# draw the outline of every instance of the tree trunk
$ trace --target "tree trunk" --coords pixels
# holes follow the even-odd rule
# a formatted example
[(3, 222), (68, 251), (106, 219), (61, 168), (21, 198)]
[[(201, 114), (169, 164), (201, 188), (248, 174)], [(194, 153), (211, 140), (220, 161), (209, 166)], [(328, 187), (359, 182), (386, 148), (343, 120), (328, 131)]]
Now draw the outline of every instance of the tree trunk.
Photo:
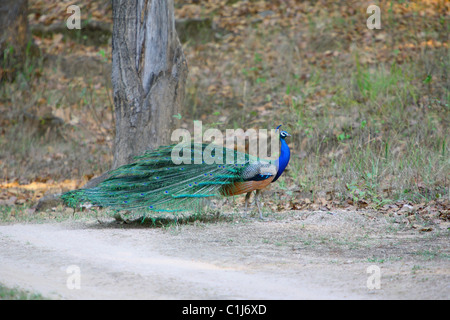
[(181, 112), (182, 105), (184, 98), (184, 91), (187, 74), (187, 64), (175, 28), (174, 8), (173, 0), (113, 0), (112, 71), (112, 79), (115, 109), (116, 132), (113, 169), (131, 161), (133, 157), (140, 154), (146, 150), (153, 149), (161, 145), (169, 144), (171, 135), (176, 120), (174, 116)]
[(27, 45), (29, 39), (28, 32), (28, 23), (27, 19), (28, 11), (28, 0), (1, 0), (0, 3), (0, 80), (6, 79), (11, 80), (13, 79), (18, 67), (21, 65), (24, 59)]

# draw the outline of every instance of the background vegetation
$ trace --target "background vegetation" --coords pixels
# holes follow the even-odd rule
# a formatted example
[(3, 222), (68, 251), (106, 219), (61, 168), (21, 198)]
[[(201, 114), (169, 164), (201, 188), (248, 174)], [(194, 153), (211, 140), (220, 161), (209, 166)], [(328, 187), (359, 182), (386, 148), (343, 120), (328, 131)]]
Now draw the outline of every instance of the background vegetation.
[[(292, 159), (286, 175), (266, 194), (266, 208), (270, 210), (350, 208), (373, 208), (390, 215), (404, 213), (418, 219), (449, 221), (450, 168), (449, 145), (450, 98), (449, 2), (444, 0), (404, 1), (375, 1), (381, 9), (381, 30), (369, 30), (366, 25), (368, 1), (263, 1), (218, 0), (204, 1), (175, 1), (177, 24), (189, 67), (185, 106), (179, 125), (191, 129), (193, 120), (202, 120), (205, 126), (224, 128), (273, 128), (280, 124), (291, 134)], [(3, 214), (10, 218), (17, 214), (33, 214), (36, 201), (46, 193), (65, 191), (83, 185), (88, 179), (110, 169), (114, 131), (113, 106), (110, 79), (111, 47), (111, 1), (83, 1), (29, 0), (29, 24), (39, 55), (30, 52), (14, 82), (2, 81), (0, 91), (0, 204)], [(71, 4), (81, 5), (82, 30), (66, 30), (64, 22), (67, 18), (66, 7)]]

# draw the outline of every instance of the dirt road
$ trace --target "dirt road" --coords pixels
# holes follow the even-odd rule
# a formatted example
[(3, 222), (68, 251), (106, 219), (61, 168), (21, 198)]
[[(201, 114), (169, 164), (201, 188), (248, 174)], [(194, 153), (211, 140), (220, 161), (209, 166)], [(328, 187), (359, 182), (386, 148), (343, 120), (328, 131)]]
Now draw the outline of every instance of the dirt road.
[[(390, 299), (450, 299), (450, 272), (448, 231), (437, 228), (430, 232), (420, 233), (407, 227), (402, 221), (389, 221), (379, 216), (363, 215), (359, 212), (336, 211), (332, 212), (304, 212), (296, 211), (271, 216), (269, 221), (235, 218), (227, 222), (172, 225), (162, 228), (152, 228), (138, 224), (119, 224), (113, 221), (72, 220), (56, 223), (1, 225), (0, 230), (0, 282), (9, 287), (19, 287), (56, 299)], [(368, 284), (376, 286), (378, 276), (380, 289), (368, 289)]]

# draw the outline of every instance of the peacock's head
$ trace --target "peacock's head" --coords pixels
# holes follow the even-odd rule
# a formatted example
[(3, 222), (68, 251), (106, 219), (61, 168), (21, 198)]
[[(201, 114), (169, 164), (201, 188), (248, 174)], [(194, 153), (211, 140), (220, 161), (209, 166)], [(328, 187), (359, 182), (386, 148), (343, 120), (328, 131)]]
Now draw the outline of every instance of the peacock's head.
[(276, 131), (280, 131), (280, 139), (286, 139), (284, 138), (289, 137), (291, 136), (288, 132), (281, 130), (278, 129), (282, 126), (280, 124), (276, 129)]

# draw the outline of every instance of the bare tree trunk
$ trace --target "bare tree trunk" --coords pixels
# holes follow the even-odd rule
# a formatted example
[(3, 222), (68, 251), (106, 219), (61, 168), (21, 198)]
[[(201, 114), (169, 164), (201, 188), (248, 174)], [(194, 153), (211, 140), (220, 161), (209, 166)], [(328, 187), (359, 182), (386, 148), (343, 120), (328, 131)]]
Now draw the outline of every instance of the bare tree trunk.
[[(147, 150), (170, 143), (171, 134), (176, 119), (174, 115), (181, 113), (188, 68), (175, 28), (174, 8), (173, 0), (113, 0), (112, 69), (112, 80), (115, 109), (116, 132), (113, 169), (129, 162), (133, 157)], [(36, 210), (40, 211), (61, 202), (60, 193), (40, 199)], [(108, 178), (111, 175), (107, 172), (102, 175), (89, 181), (83, 188), (92, 188)]]
[(113, 169), (129, 162), (133, 157), (147, 150), (170, 143), (171, 134), (176, 120), (173, 116), (181, 112), (184, 95), (184, 91), (187, 74), (187, 64), (175, 28), (174, 8), (173, 0), (113, 0), (112, 73), (116, 122), (116, 131)]
[(25, 56), (26, 47), (29, 39), (28, 30), (28, 23), (27, 19), (28, 11), (28, 0), (1, 0), (0, 3), (0, 81), (4, 78), (11, 80), (14, 78), (16, 68), (21, 65)]

